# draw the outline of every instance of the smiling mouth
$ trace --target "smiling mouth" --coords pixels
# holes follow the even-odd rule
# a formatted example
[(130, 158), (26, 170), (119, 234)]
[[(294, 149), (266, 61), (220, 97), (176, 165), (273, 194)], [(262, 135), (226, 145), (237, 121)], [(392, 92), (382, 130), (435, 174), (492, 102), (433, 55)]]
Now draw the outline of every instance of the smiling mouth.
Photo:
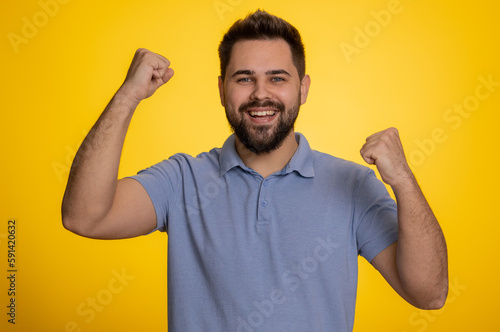
[(271, 110), (267, 111), (248, 111), (248, 113), (251, 117), (256, 118), (271, 117), (275, 115), (277, 111)]

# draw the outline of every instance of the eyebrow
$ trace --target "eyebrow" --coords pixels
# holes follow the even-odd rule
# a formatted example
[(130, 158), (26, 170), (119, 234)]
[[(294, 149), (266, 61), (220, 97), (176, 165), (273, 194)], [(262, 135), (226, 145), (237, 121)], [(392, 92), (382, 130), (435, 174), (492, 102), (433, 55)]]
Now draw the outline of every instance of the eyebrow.
[(278, 70), (270, 70), (266, 72), (266, 75), (275, 75), (284, 74), (290, 76), (292, 75), (285, 70), (281, 69)]
[(235, 72), (232, 76), (233, 77), (240, 75), (251, 75), (255, 74), (255, 71), (247, 70), (239, 70)]
[[(292, 75), (286, 71), (286, 70), (281, 69), (277, 69), (279, 70), (269, 70), (264, 73), (267, 75), (275, 75), (284, 74), (290, 76)], [(234, 77), (240, 75), (254, 75), (255, 73), (255, 71), (249, 70), (238, 70), (231, 76)]]

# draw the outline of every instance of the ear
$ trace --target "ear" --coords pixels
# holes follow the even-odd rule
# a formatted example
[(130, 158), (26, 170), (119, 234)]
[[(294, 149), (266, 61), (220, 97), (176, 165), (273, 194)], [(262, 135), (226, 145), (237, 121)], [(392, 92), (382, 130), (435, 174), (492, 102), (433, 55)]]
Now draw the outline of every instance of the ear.
[(302, 106), (305, 102), (306, 102), (310, 85), (311, 81), (309, 75), (306, 74), (303, 78), (301, 82), (300, 89), (301, 89), (300, 94), (301, 92), (301, 98), (300, 101)]
[(220, 97), (221, 103), (222, 106), (225, 107), (225, 103), (224, 86), (223, 81), (221, 76), (219, 76), (218, 79), (218, 84)]

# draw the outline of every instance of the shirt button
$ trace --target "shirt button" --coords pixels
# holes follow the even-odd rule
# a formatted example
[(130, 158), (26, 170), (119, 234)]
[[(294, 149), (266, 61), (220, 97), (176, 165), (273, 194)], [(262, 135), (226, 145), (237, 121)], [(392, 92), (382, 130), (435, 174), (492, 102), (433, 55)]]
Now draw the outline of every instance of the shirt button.
[(267, 180), (263, 182), (263, 186), (266, 187), (268, 186), (268, 181)]
[(265, 201), (262, 201), (261, 205), (264, 207), (266, 207), (268, 203), (266, 202), (268, 201), (263, 200)]

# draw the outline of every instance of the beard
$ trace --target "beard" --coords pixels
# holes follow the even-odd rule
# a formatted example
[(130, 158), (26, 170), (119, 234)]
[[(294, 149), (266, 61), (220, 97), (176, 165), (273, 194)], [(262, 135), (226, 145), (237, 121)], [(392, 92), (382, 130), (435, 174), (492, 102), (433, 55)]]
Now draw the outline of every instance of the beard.
[[(239, 107), (237, 112), (227, 106), (225, 108), (227, 118), (232, 130), (244, 146), (250, 151), (258, 155), (268, 153), (279, 148), (283, 143), (285, 139), (290, 133), (294, 127), (295, 122), (298, 116), (300, 106), (300, 94), (298, 100), (299, 101), (286, 111), (284, 104), (280, 102), (271, 100), (261, 101), (256, 100), (243, 104)], [(256, 125), (249, 122), (244, 113), (247, 109), (257, 107), (272, 107), (276, 110), (277, 124), (268, 124)]]

